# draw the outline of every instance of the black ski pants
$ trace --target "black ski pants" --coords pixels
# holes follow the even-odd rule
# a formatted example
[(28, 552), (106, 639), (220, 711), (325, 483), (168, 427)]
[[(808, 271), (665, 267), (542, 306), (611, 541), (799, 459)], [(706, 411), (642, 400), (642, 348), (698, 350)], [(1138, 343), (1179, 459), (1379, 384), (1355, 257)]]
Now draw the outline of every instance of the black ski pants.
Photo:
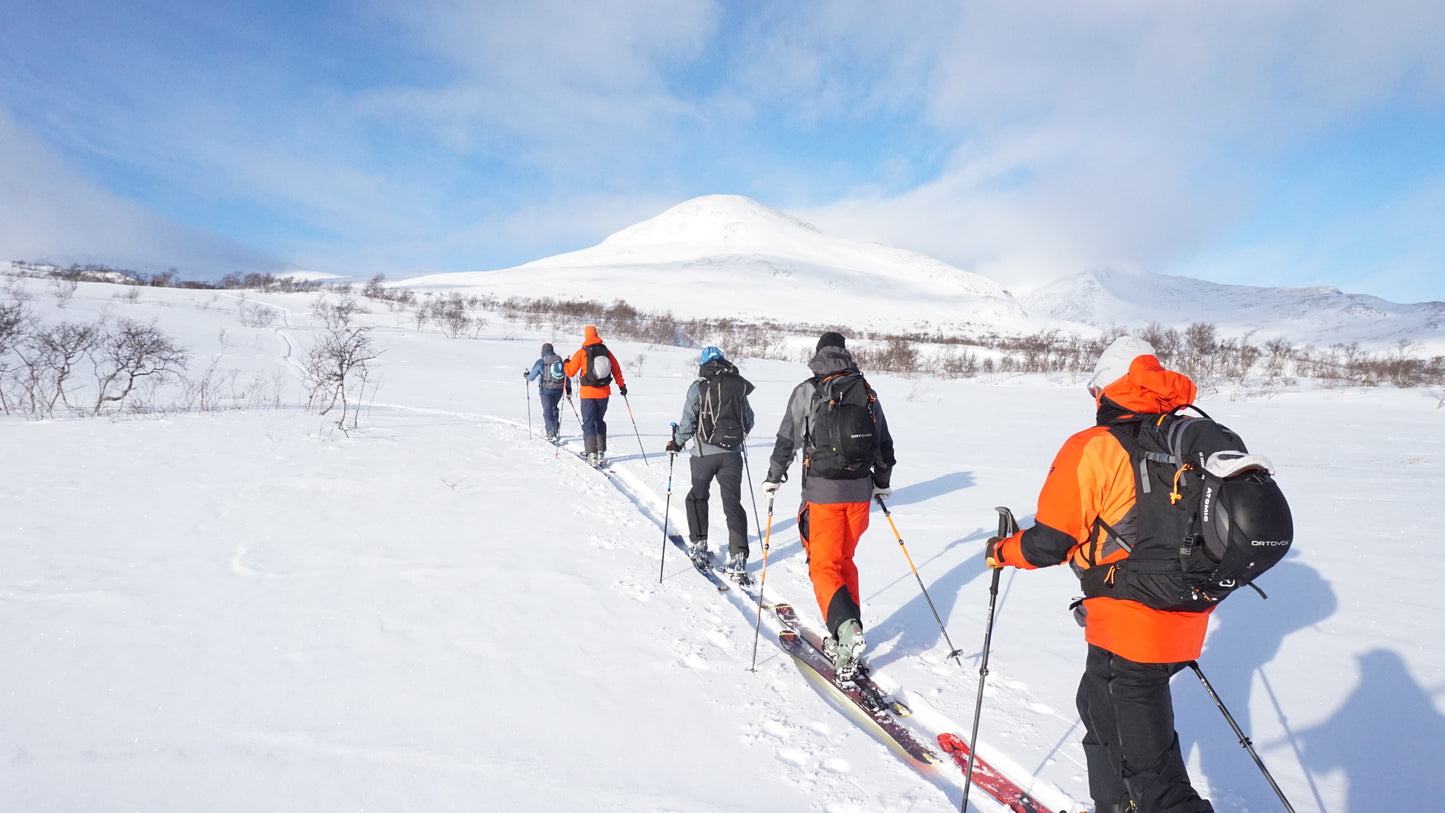
[(1135, 662), (1090, 644), (1076, 703), (1086, 731), (1083, 741), (1089, 776), (1090, 792), (1097, 807), (1133, 800), (1139, 813), (1213, 813), (1209, 802), (1201, 798), (1189, 782), (1175, 729), (1169, 680), (1187, 663), (1149, 664)]
[(693, 541), (707, 537), (709, 524), (709, 493), (711, 482), (717, 480), (729, 535), (729, 553), (748, 554), (747, 521), (741, 500), (741, 485), (744, 465), (741, 452), (728, 452), (690, 457), (692, 485), (685, 502), (690, 537)]

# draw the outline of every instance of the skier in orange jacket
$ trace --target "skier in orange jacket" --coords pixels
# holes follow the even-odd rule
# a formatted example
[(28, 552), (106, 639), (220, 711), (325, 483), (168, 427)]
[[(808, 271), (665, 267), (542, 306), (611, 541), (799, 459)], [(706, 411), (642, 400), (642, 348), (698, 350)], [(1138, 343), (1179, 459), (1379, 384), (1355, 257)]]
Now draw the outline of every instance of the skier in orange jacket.
[[(1076, 700), (1085, 731), (1083, 743), (1096, 813), (1208, 813), (1214, 809), (1190, 784), (1175, 730), (1169, 679), (1200, 654), (1210, 613), (1157, 610), (1134, 601), (1101, 596), (1084, 599), (1075, 612), (1085, 631), (1088, 653)], [(1087, 387), (1096, 400), (1096, 425), (1070, 437), (1057, 454), (1040, 494), (1034, 525), (1005, 539), (990, 538), (986, 553), (987, 566), (1032, 569), (1070, 562), (1077, 575), (1089, 568), (1117, 562), (1128, 555), (1116, 533), (1127, 538), (1135, 525), (1135, 483), (1129, 455), (1110, 429), (1137, 432), (1143, 416), (1160, 414), (1194, 401), (1197, 387), (1186, 376), (1163, 368), (1146, 342), (1126, 335), (1116, 340), (1101, 356)]]
[(600, 466), (605, 462), (607, 429), (605, 417), (611, 392), (610, 384), (615, 381), (622, 396), (627, 396), (627, 387), (619, 364), (600, 338), (594, 325), (585, 326), (583, 344), (564, 365), (564, 374), (569, 378), (578, 377), (582, 425), (586, 458), (594, 466)]

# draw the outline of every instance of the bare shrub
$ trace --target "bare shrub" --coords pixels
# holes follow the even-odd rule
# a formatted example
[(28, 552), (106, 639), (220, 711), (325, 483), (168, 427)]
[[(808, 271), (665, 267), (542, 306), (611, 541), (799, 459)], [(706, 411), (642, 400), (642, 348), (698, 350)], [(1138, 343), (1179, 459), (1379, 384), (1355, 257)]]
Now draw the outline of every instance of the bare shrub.
[(474, 323), (468, 312), (466, 301), (458, 294), (453, 293), (444, 298), (433, 301), (431, 318), (436, 322), (444, 334), (449, 338), (455, 339), (473, 330)]
[(95, 373), (97, 396), (92, 412), (98, 415), (107, 404), (122, 406), (140, 384), (153, 382), (157, 384), (180, 376), (187, 366), (189, 354), (153, 324), (147, 325), (122, 317), (105, 329), (90, 351)]
[(31, 324), (32, 318), (22, 302), (18, 301), (7, 305), (0, 305), (0, 407), (6, 415), (10, 413), (10, 404), (6, 394), (13, 373), (16, 368), (10, 357), (15, 349), (23, 342)]
[(11, 349), (20, 363), (11, 372), (9, 379), (14, 391), (14, 396), (22, 412), (31, 418), (45, 418), (53, 416), (57, 403), (73, 409), (68, 399), (68, 386), (79, 362), (83, 360), (96, 341), (96, 326), (71, 323), (62, 323), (53, 325), (33, 325), (14, 342)]
[(335, 426), (345, 431), (347, 418), (351, 417), (351, 427), (355, 428), (359, 419), (359, 403), (370, 373), (368, 364), (383, 352), (374, 346), (369, 327), (351, 325), (351, 317), (358, 311), (350, 298), (344, 298), (336, 305), (318, 300), (313, 310), (326, 324), (303, 362), (304, 375), (309, 388), (307, 406), (324, 416), (339, 405), (340, 412)]
[(64, 308), (77, 291), (79, 283), (79, 279), (68, 276), (53, 276), (50, 281), (52, 290), (55, 296), (58, 307)]
[(271, 306), (247, 301), (243, 298), (238, 306), (239, 320), (242, 326), (253, 328), (268, 328), (276, 322), (279, 312)]
[(218, 411), (223, 407), (223, 389), (234, 380), (239, 371), (232, 370), (224, 372), (220, 371), (221, 355), (216, 355), (198, 377), (183, 379), (182, 404), (186, 409), (204, 412)]

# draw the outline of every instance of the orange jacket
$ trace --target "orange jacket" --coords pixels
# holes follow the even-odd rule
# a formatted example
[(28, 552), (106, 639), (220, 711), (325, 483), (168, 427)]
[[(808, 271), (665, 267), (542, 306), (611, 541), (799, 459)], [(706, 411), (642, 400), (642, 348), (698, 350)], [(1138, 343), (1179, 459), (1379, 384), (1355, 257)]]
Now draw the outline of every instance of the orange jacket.
[[(583, 346), (564, 364), (563, 374), (569, 378), (579, 375), (584, 370), (587, 358), (586, 349), (589, 345), (602, 343), (594, 325), (585, 326)], [(606, 399), (611, 395), (610, 385), (598, 386), (579, 385), (579, 396), (584, 399)], [(613, 381), (620, 387), (626, 387), (625, 380), (616, 359), (608, 349), (607, 355), (610, 361)]]
[[(1126, 376), (1106, 387), (1099, 395), (1100, 424), (1071, 436), (1059, 451), (1040, 494), (1034, 526), (1001, 542), (998, 552), (1004, 565), (1030, 569), (1070, 562), (1076, 571), (1125, 558), (1125, 550), (1106, 542), (1107, 533), (1096, 531), (1098, 519), (1114, 528), (1129, 528), (1134, 521), (1135, 483), (1128, 453), (1109, 430), (1109, 425), (1133, 419), (1138, 414), (1158, 414), (1193, 401), (1197, 388), (1186, 376), (1164, 369), (1153, 355), (1135, 357)], [(1159, 611), (1136, 602), (1106, 597), (1087, 598), (1085, 636), (1089, 643), (1140, 663), (1174, 663), (1198, 658), (1207, 627), (1208, 613)]]

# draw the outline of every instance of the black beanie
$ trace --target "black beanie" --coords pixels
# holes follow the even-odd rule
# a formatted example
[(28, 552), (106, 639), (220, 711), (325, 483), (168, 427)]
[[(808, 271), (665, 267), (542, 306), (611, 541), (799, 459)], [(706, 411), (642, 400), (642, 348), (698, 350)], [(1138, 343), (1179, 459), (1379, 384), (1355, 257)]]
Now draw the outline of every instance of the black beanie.
[(544, 343), (541, 348), (541, 353), (546, 354), (554, 352), (553, 344), (549, 343)]
[(820, 350), (825, 347), (832, 347), (845, 348), (845, 338), (839, 333), (830, 331), (822, 334), (819, 339), (815, 351)]

